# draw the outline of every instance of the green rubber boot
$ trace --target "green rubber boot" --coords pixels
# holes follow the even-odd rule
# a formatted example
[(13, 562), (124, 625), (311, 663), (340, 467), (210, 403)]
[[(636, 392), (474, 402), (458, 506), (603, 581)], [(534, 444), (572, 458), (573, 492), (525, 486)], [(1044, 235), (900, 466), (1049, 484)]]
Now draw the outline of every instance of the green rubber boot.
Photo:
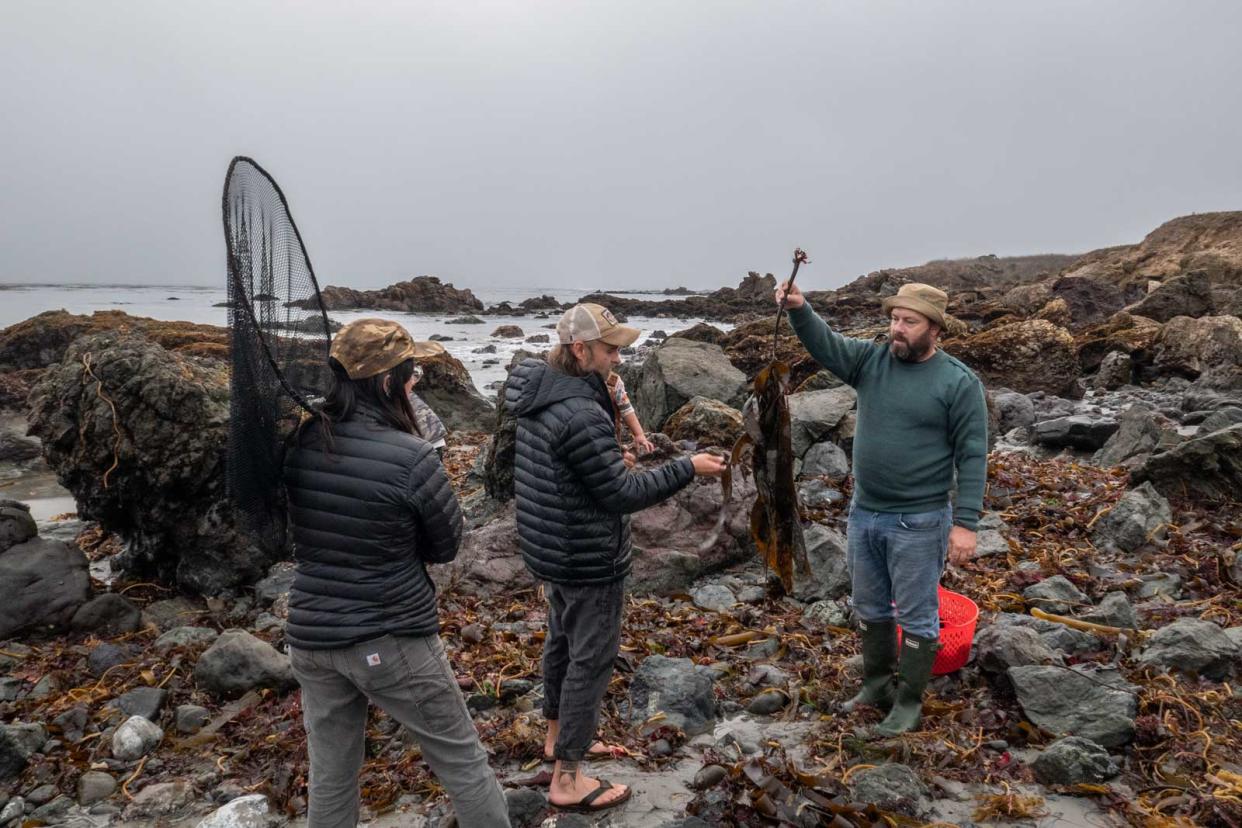
[(887, 712), (893, 705), (895, 694), (894, 678), (897, 665), (896, 624), (893, 619), (870, 622), (860, 621), (863, 663), (863, 680), (860, 692), (842, 705), (842, 710), (847, 713), (852, 712), (860, 705), (867, 705), (879, 708)]
[(895, 700), (888, 716), (876, 728), (876, 732), (885, 736), (893, 736), (916, 729), (921, 721), (923, 695), (931, 675), (933, 662), (939, 647), (938, 640), (911, 635), (904, 633), (899, 664)]

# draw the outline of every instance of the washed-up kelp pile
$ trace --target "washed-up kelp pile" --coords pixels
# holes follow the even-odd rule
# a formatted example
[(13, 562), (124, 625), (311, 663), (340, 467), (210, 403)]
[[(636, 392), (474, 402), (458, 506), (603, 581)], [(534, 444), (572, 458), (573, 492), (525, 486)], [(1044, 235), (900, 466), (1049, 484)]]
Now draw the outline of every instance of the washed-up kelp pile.
[[(661, 720), (630, 721), (627, 700), (633, 671), (650, 655), (659, 654), (715, 666), (717, 703), (726, 714), (739, 712), (761, 694), (781, 697), (771, 720), (816, 721), (803, 761), (794, 763), (774, 741), (748, 757), (707, 752), (705, 762), (723, 769), (697, 791), (688, 809), (722, 825), (918, 825), (919, 820), (852, 802), (850, 783), (861, 770), (887, 762), (903, 762), (934, 788), (938, 779), (994, 786), (978, 803), (978, 819), (1019, 819), (1039, 813), (1042, 803), (1028, 792), (1033, 772), (1017, 754), (1054, 740), (1026, 719), (1012, 692), (974, 665), (933, 681), (922, 730), (894, 739), (872, 739), (867, 730), (880, 714), (836, 715), (836, 706), (855, 690), (846, 660), (857, 653), (856, 635), (844, 627), (826, 626), (769, 581), (766, 598), (718, 613), (698, 609), (687, 596), (630, 598), (621, 654), (601, 723), (601, 739), (625, 746), (628, 761), (653, 771), (674, 762), (687, 736)], [(150, 645), (158, 633), (150, 628), (106, 641), (126, 652), (123, 660), (96, 676), (87, 661), (100, 640), (70, 636), (2, 648), (16, 700), (0, 702), (4, 722), (43, 722), (60, 744), (25, 767), (19, 785), (48, 784), (71, 796), (79, 776), (93, 767), (110, 770), (122, 785), (114, 797), (122, 807), (146, 785), (181, 780), (220, 799), (250, 791), (268, 793), (276, 807), (294, 815), (305, 808), (307, 763), (298, 692), (257, 691), (236, 699), (218, 699), (196, 687), (191, 673), (204, 645), (189, 645), (158, 654)], [(1108, 782), (1073, 786), (1058, 791), (1091, 798), (1129, 824), (1149, 826), (1234, 826), (1242, 824), (1242, 705), (1230, 684), (1157, 671), (1134, 658), (1147, 633), (1100, 634), (1101, 647), (1068, 658), (1067, 663), (1113, 664), (1140, 690), (1133, 742), (1112, 752), (1122, 763), (1121, 775)], [(1040, 461), (1019, 454), (992, 457), (990, 507), (1010, 526), (1010, 553), (978, 560), (949, 575), (949, 585), (981, 604), (981, 630), (1001, 611), (1027, 613), (1023, 590), (1035, 580), (1061, 573), (1090, 595), (1102, 595), (1090, 529), (1125, 490), (1124, 476), (1061, 460)], [(485, 743), (496, 764), (520, 775), (537, 769), (544, 736), (539, 704), (539, 661), (545, 628), (544, 602), (535, 589), (486, 600), (448, 590), (441, 597), (443, 638)], [(1175, 501), (1173, 522), (1138, 556), (1116, 566), (1125, 577), (1172, 571), (1182, 576), (1182, 595), (1142, 607), (1144, 628), (1151, 629), (1182, 617), (1206, 618), (1227, 627), (1242, 624), (1238, 586), (1228, 580), (1229, 563), (1242, 538), (1238, 509), (1201, 510)], [(373, 814), (406, 802), (439, 801), (443, 793), (400, 727), (384, 714), (371, 714), (362, 796)], [(155, 686), (167, 691), (165, 711), (190, 702), (208, 709), (209, 724), (195, 736), (177, 736), (171, 725), (161, 746), (141, 761), (113, 759), (107, 730), (125, 718), (109, 705), (126, 690)], [(200, 606), (192, 623), (219, 629), (253, 625), (257, 607), (213, 601)], [(171, 596), (155, 585), (116, 583), (112, 587), (140, 605)], [(843, 531), (843, 504), (815, 514)], [(453, 476), (463, 480), (469, 461), (452, 453)], [(255, 634), (280, 646), (278, 628)]]

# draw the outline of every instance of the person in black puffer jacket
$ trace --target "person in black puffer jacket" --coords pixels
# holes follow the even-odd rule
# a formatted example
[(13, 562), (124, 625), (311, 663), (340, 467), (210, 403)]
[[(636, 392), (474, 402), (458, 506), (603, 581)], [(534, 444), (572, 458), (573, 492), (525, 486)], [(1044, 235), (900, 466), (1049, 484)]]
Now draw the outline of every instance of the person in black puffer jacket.
[(619, 650), (625, 576), (629, 575), (631, 550), (628, 515), (666, 500), (693, 480), (695, 474), (719, 476), (724, 462), (712, 453), (681, 458), (643, 473), (628, 470), (634, 459), (623, 454), (617, 439), (616, 411), (604, 380), (620, 360), (619, 349), (633, 343), (640, 332), (622, 325), (602, 306), (582, 303), (565, 312), (557, 326), (559, 343), (544, 361), (529, 359), (515, 367), (506, 383), (505, 402), (517, 419), (514, 474), (519, 544), (526, 565), (543, 584), (550, 608), (543, 657), (544, 713), (550, 724), (544, 748), (545, 758), (556, 760), (549, 796), (552, 805), (602, 811), (629, 799), (630, 788), (582, 775), (578, 764), (585, 758), (610, 752), (608, 747), (593, 742), (601, 703), (611, 678), (613, 662)]
[(358, 776), (363, 760), (368, 701), (380, 706), (416, 738), (426, 761), (449, 793), (460, 826), (509, 826), (506, 804), (440, 641), (435, 589), (425, 564), (453, 561), (461, 540), (463, 521), (457, 501), (435, 449), (420, 435), (409, 397), (420, 373), (414, 361), (419, 348), (402, 326), (382, 319), (362, 319), (345, 326), (333, 340), (330, 359), (334, 383), (316, 416), (304, 422), (286, 459), (284, 471), (296, 563), (287, 630), (293, 671), (302, 689), (302, 705), (310, 758), (308, 828), (354, 828), (359, 818)]

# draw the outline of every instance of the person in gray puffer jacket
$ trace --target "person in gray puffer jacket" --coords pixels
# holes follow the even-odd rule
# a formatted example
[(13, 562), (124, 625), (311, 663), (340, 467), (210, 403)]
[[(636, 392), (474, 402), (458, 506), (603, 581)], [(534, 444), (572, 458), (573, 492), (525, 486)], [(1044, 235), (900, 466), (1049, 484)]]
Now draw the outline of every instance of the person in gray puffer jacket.
[(628, 514), (659, 504), (690, 483), (696, 474), (719, 476), (725, 467), (721, 458), (707, 453), (674, 460), (646, 472), (631, 471), (616, 437), (616, 410), (604, 380), (620, 360), (619, 349), (633, 343), (640, 332), (622, 325), (602, 306), (582, 303), (565, 312), (557, 327), (559, 343), (544, 361), (528, 359), (514, 368), (506, 384), (505, 401), (517, 419), (514, 477), (519, 544), (526, 566), (543, 583), (550, 610), (543, 655), (544, 713), (550, 725), (544, 747), (545, 760), (556, 762), (548, 800), (557, 807), (591, 812), (613, 807), (630, 798), (630, 788), (583, 775), (578, 766), (582, 760), (610, 753), (610, 748), (594, 741), (600, 706), (612, 675), (613, 662), (619, 650), (625, 578), (630, 572), (631, 546)]
[(314, 417), (304, 422), (286, 459), (284, 473), (296, 564), (287, 630), (292, 670), (299, 683), (310, 762), (308, 828), (354, 828), (359, 816), (358, 776), (363, 762), (368, 702), (383, 708), (417, 740), (422, 755), (451, 797), (459, 826), (485, 828), (509, 825), (507, 806), (440, 640), (435, 590), (425, 565), (453, 561), (461, 541), (463, 520), (455, 494), (435, 449), (420, 434), (410, 395), (417, 378), (418, 346), (401, 325), (382, 319), (361, 319), (344, 326), (331, 345), (332, 388)]

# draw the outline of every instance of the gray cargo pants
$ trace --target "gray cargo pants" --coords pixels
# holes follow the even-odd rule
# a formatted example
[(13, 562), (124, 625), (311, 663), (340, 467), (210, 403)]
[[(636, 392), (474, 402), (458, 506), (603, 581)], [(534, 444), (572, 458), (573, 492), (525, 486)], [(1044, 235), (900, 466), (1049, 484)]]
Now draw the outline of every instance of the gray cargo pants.
[(624, 581), (598, 586), (575, 586), (545, 583), (544, 589), (548, 602), (548, 626), (542, 660), (544, 687), (544, 715), (549, 720), (558, 720), (560, 729), (553, 756), (559, 760), (582, 761), (595, 738), (601, 704), (611, 681), (615, 659), (619, 651), (624, 599)]
[(363, 764), (368, 701), (374, 703), (407, 728), (419, 744), (424, 759), (450, 796), (460, 828), (506, 828), (510, 825), (505, 799), (481, 743), (439, 637), (384, 637), (350, 647), (330, 650), (291, 649), (292, 669), (301, 687), (304, 724), (307, 732), (310, 763), (308, 828), (356, 828), (359, 809), (359, 773)]

